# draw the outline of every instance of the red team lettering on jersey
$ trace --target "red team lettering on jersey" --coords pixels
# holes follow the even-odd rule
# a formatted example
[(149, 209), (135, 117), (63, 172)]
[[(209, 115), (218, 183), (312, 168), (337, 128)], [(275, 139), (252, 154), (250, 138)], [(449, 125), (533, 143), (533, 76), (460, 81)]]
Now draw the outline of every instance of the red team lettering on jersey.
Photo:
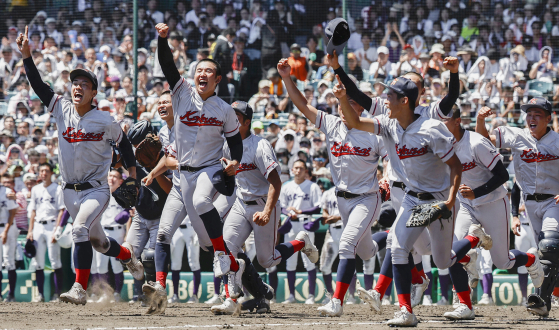
[(345, 155), (353, 155), (365, 157), (370, 156), (370, 152), (373, 148), (366, 148), (366, 149), (355, 146), (350, 146), (349, 143), (342, 145), (341, 142), (334, 142), (333, 146), (331, 148), (331, 152), (333, 156), (338, 157)]
[(400, 148), (398, 144), (395, 144), (396, 151), (399, 158), (402, 159), (421, 156), (427, 154), (428, 150), (428, 146), (427, 145), (421, 148), (412, 148), (408, 149), (406, 145), (405, 145)]
[(105, 133), (106, 132), (96, 133), (85, 133), (82, 128), (76, 131), (75, 132), (75, 128), (71, 127), (68, 127), (66, 131), (62, 133), (63, 137), (67, 142), (71, 143), (89, 141), (100, 141), (102, 140)]
[(184, 124), (188, 126), (223, 126), (224, 122), (219, 120), (214, 117), (205, 117), (205, 115), (199, 116), (195, 115), (199, 111), (188, 111), (186, 114), (180, 117), (180, 121)]
[(241, 163), (239, 166), (239, 167), (236, 172), (236, 174), (246, 171), (255, 170), (257, 169), (257, 165), (250, 163), (252, 164)]
[(476, 167), (477, 166), (475, 162), (476, 161), (471, 161), (473, 162), (466, 163), (462, 163), (462, 169), (463, 167), (462, 171), (464, 172), (472, 169)]
[(529, 149), (527, 150), (523, 150), (523, 152), (520, 156), (521, 160), (527, 163), (540, 162), (550, 161), (559, 159), (559, 156), (552, 155), (548, 154), (544, 154), (540, 152), (533, 152), (533, 149)]

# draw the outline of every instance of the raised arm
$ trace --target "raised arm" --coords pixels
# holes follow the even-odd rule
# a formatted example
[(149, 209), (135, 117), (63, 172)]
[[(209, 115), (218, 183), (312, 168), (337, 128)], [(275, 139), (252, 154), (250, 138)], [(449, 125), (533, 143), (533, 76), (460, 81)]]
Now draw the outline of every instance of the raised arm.
[(334, 56), (328, 54), (329, 63), (334, 70), (335, 74), (339, 76), (343, 84), (346, 88), (347, 95), (367, 110), (371, 109), (372, 103), (372, 99), (360, 90), (347, 74), (339, 64), (338, 59), (338, 55), (336, 51), (334, 51)]
[(167, 25), (163, 23), (158, 23), (155, 27), (159, 34), (158, 41), (158, 47), (157, 49), (159, 62), (164, 75), (168, 82), (171, 90), (173, 90), (176, 84), (180, 79), (181, 77), (179, 72), (175, 65), (172, 52), (168, 44), (167, 36), (169, 29)]
[(293, 81), (290, 77), (290, 73), (291, 69), (290, 65), (288, 64), (288, 60), (284, 58), (279, 61), (277, 67), (279, 73), (283, 80), (289, 95), (293, 103), (303, 114), (308, 119), (313, 123), (315, 123), (318, 110), (309, 104), (304, 96), (298, 89)]
[(439, 104), (439, 108), (444, 115), (448, 115), (452, 109), (457, 100), (459, 96), (460, 89), (459, 74), (459, 62), (457, 58), (453, 57), (446, 57), (443, 63), (444, 67), (450, 71), (450, 76), (448, 92), (446, 96), (441, 100)]
[(451, 171), (450, 176), (450, 180), (451, 182), (449, 195), (448, 199), (445, 203), (449, 210), (454, 207), (456, 199), (456, 195), (459, 189), (461, 181), (462, 171), (462, 165), (460, 161), (456, 155), (454, 155), (445, 163), (450, 167)]
[(485, 125), (485, 118), (493, 114), (492, 110), (488, 107), (482, 107), (479, 112), (477, 118), (475, 131), (480, 134), (487, 138), (495, 145), (496, 143), (496, 136), (494, 135), (490, 135)]
[(370, 132), (376, 134), (380, 133), (375, 130), (374, 122), (378, 123), (378, 119), (373, 119), (360, 117), (354, 109), (352, 108), (346, 95), (346, 90), (339, 76), (336, 75), (338, 82), (333, 89), (334, 94), (340, 102), (340, 106), (344, 117), (350, 127), (355, 128), (359, 130)]

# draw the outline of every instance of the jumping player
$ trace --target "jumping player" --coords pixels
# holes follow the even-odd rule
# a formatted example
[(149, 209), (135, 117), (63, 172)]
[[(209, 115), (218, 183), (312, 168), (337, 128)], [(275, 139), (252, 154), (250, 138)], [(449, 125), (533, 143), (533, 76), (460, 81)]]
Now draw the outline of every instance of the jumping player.
[(30, 202), (28, 207), (31, 211), (30, 216), (30, 224), (27, 239), (37, 242), (37, 249), (35, 258), (36, 264), (36, 281), (39, 294), (32, 302), (44, 302), (44, 277), (45, 255), (48, 247), (48, 255), (51, 266), (53, 270), (55, 287), (55, 294), (59, 297), (63, 280), (62, 263), (60, 257), (60, 248), (53, 236), (56, 228), (59, 223), (65, 208), (63, 198), (61, 187), (57, 184), (52, 182), (53, 166), (48, 163), (44, 163), (39, 166), (39, 177), (42, 183), (37, 185), (32, 188)]
[(43, 103), (48, 105), (48, 110), (55, 119), (58, 129), (60, 170), (63, 181), (65, 206), (73, 219), (73, 239), (75, 243), (74, 260), (76, 271), (76, 281), (70, 291), (61, 295), (60, 300), (71, 303), (86, 305), (86, 291), (93, 255), (92, 247), (103, 254), (123, 260), (132, 275), (139, 279), (143, 279), (143, 266), (134, 256), (132, 247), (128, 244), (119, 245), (114, 239), (106, 237), (99, 220), (109, 202), (110, 192), (107, 182), (107, 176), (112, 158), (112, 143), (118, 144), (123, 156), (124, 162), (132, 178), (136, 177), (135, 159), (132, 147), (119, 125), (107, 112), (101, 111), (92, 106), (92, 100), (97, 94), (98, 79), (92, 72), (82, 69), (73, 70), (70, 75), (72, 82), (72, 101), (68, 101), (53, 92), (49, 85), (43, 82), (33, 60), (29, 46), (28, 28), (26, 25), (25, 34), (20, 34), (16, 41), (22, 55), (27, 77), (33, 89)]
[(480, 110), (476, 124), (476, 132), (490, 139), (497, 148), (511, 148), (517, 182), (521, 189), (524, 197), (526, 210), (538, 243), (538, 252), (543, 269), (544, 275), (543, 283), (528, 298), (527, 308), (530, 313), (540, 316), (548, 317), (551, 306), (551, 297), (559, 270), (559, 252), (557, 248), (559, 240), (559, 135), (547, 126), (551, 120), (552, 108), (551, 103), (546, 99), (541, 97), (531, 98), (528, 103), (521, 105), (521, 110), (526, 113), (526, 128), (498, 127), (490, 135), (485, 126), (485, 119), (493, 113), (490, 108), (485, 107)]

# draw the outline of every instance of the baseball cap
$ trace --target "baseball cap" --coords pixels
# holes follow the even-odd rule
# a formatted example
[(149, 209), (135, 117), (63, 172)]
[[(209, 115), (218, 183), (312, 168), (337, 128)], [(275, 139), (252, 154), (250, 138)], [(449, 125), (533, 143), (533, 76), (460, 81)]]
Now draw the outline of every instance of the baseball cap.
[(279, 121), (275, 120), (273, 120), (269, 122), (268, 127), (273, 126), (271, 125), (275, 125), (279, 127)]
[(327, 47), (327, 53), (333, 56), (333, 51), (336, 50), (337, 54), (340, 55), (345, 47), (349, 39), (351, 34), (348, 23), (345, 19), (341, 18), (335, 18), (329, 22), (324, 32), (329, 39)]
[(525, 104), (521, 105), (521, 110), (525, 112), (527, 112), (528, 109), (533, 108), (538, 108), (547, 111), (550, 115), (552, 112), (552, 106), (550, 102), (545, 98), (541, 97), (534, 97), (529, 101)]
[(52, 18), (48, 18), (45, 20), (45, 24), (54, 23), (56, 23), (56, 19), (55, 19), (51, 17)]
[(300, 51), (301, 49), (300, 45), (296, 43), (295, 43), (290, 46), (290, 50), (292, 50), (296, 49)]
[(104, 99), (105, 100), (101, 100), (98, 104), (98, 109), (102, 109), (106, 107), (109, 107), (110, 109), (110, 102), (108, 100)]
[(392, 90), (398, 94), (403, 95), (409, 98), (409, 103), (414, 104), (417, 99), (418, 95), (418, 89), (414, 82), (404, 77), (397, 77), (390, 84), (380, 83), (385, 87)]
[(255, 129), (263, 129), (264, 127), (263, 123), (260, 121), (254, 121), (252, 124), (252, 128)]
[(10, 138), (13, 138), (13, 134), (7, 129), (4, 129), (0, 134), (0, 136), (6, 136)]
[(70, 72), (70, 80), (73, 81), (76, 77), (81, 76), (88, 78), (92, 83), (94, 91), (95, 90), (97, 90), (98, 86), (98, 81), (96, 76), (92, 71), (85, 69), (75, 69)]
[(242, 101), (236, 101), (231, 104), (232, 107), (235, 111), (240, 113), (247, 118), (251, 120), (252, 120), (253, 116), (253, 110), (251, 106), (246, 102)]
[(31, 173), (26, 173), (23, 177), (23, 182), (31, 181), (35, 181), (37, 180), (37, 176), (35, 174)]
[(377, 53), (380, 54), (384, 54), (389, 55), (389, 49), (385, 46), (381, 46), (377, 48)]

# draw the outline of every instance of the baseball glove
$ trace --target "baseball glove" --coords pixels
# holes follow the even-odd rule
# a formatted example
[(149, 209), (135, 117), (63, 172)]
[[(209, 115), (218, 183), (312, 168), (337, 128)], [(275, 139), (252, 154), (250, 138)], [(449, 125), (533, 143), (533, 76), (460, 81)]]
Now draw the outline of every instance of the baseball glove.
[(406, 227), (418, 227), (429, 226), (433, 222), (438, 219), (447, 219), (451, 217), (452, 213), (442, 201), (435, 201), (435, 202), (424, 204), (418, 205), (412, 208), (412, 214), (410, 218), (406, 223)]
[(152, 169), (155, 168), (160, 159), (161, 155), (162, 145), (159, 139), (156, 135), (149, 133), (146, 137), (137, 147), (135, 153), (136, 158), (139, 164), (146, 168)]
[(120, 206), (126, 209), (129, 209), (135, 206), (137, 198), (138, 190), (140, 186), (137, 180), (133, 179), (134, 178), (128, 177), (112, 194), (112, 195)]

